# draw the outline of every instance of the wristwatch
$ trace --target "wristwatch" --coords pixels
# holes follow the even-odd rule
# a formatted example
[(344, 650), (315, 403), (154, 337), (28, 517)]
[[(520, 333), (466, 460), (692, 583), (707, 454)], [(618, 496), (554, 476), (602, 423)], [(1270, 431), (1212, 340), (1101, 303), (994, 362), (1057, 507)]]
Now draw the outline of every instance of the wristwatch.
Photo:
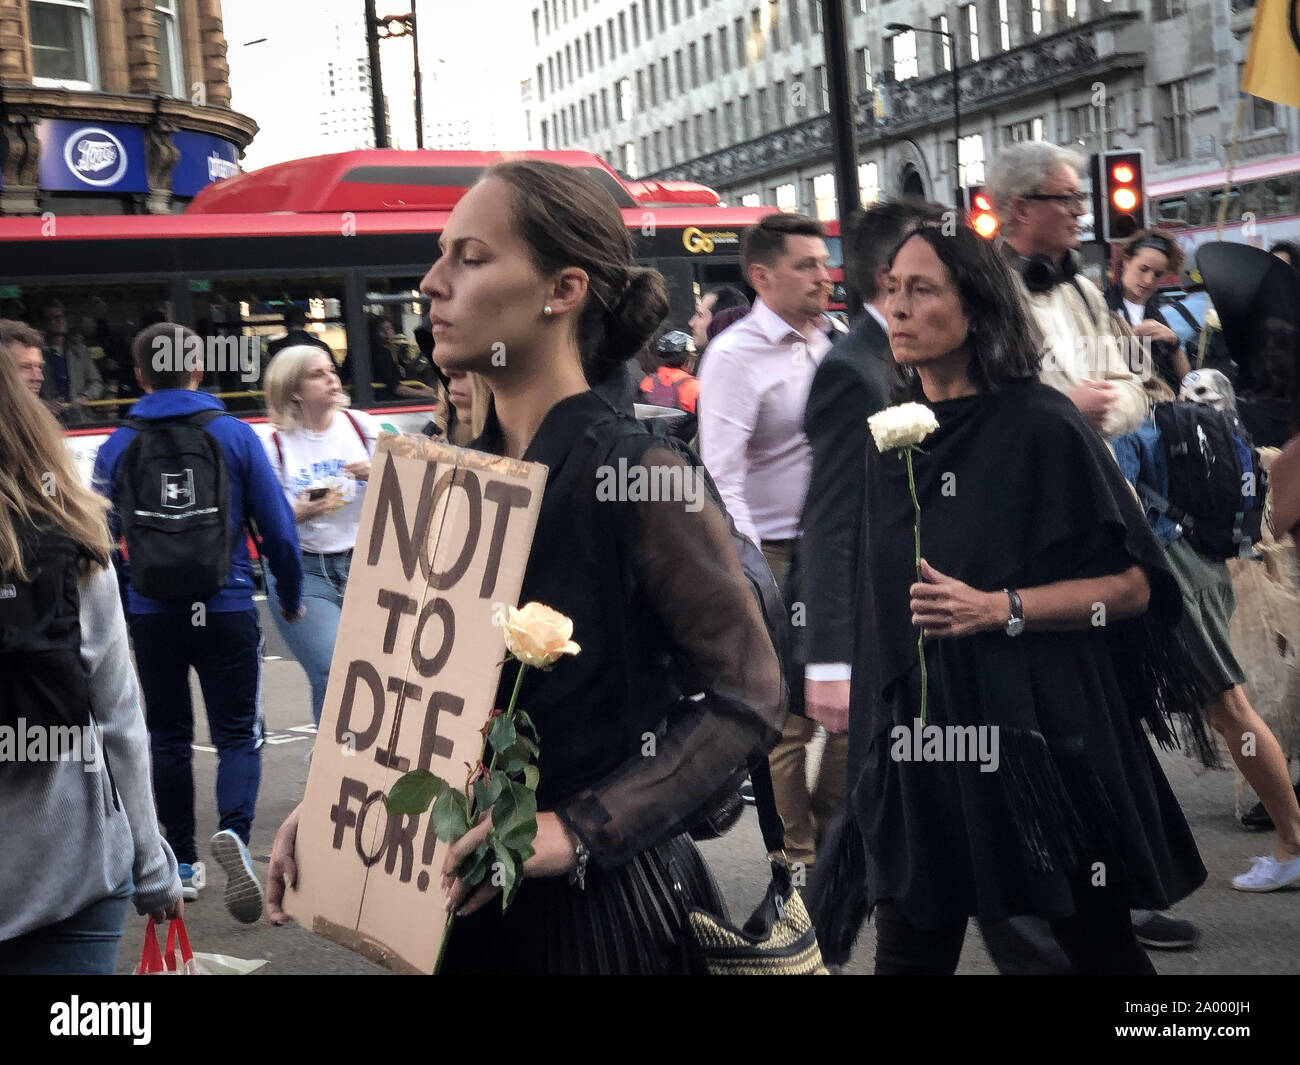
[(1024, 632), (1026, 627), (1022, 600), (1016, 591), (1011, 589), (1005, 589), (1010, 605), (1010, 616), (1006, 623), (1005, 630), (1008, 637), (1015, 637)]

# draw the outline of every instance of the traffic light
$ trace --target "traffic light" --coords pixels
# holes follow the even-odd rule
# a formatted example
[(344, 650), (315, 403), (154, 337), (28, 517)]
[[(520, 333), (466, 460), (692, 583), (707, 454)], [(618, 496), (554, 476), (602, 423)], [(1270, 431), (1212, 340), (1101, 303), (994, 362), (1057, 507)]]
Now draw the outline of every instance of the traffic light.
[(967, 186), (964, 191), (968, 225), (979, 235), (990, 240), (997, 235), (999, 224), (991, 199), (983, 185)]
[(1107, 242), (1123, 240), (1146, 226), (1146, 199), (1143, 175), (1143, 152), (1139, 150), (1105, 152), (1093, 157), (1094, 230), (1100, 240)]

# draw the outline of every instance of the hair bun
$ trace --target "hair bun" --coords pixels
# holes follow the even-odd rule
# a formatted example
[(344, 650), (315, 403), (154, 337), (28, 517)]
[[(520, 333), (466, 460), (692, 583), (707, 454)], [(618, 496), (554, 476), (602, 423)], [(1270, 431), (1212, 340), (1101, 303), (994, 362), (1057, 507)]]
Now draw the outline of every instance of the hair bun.
[(608, 338), (612, 354), (621, 359), (630, 356), (646, 343), (670, 311), (667, 290), (663, 277), (657, 270), (643, 267), (633, 267), (628, 270), (622, 292), (610, 306)]

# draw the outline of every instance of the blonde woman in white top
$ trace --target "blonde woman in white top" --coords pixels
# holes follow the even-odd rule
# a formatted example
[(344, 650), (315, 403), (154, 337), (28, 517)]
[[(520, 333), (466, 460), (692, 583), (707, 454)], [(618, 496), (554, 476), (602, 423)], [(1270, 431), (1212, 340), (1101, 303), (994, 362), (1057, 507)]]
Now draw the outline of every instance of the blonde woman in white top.
[(308, 675), (311, 687), (313, 719), (320, 720), (333, 650), (378, 427), (369, 415), (347, 409), (348, 402), (331, 355), (315, 346), (297, 345), (279, 351), (267, 367), (266, 390), (269, 420), (275, 428), (266, 443), (268, 457), (295, 515), (302, 552), (306, 616), (293, 625), (277, 623), (282, 636)]

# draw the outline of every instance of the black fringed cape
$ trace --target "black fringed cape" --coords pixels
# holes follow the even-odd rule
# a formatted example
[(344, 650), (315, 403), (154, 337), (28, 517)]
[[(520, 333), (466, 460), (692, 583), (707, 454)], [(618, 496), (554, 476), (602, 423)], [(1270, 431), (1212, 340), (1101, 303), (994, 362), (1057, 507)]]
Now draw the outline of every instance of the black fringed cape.
[[(1162, 745), (1174, 743), (1171, 721), (1180, 716), (1207, 753), (1199, 711), (1203, 700), (1174, 631), (1182, 600), (1161, 550), (1106, 446), (1062, 393), (1026, 380), (981, 395), (931, 404), (941, 426), (914, 457), (923, 557), (938, 570), (983, 591), (1020, 588), (1144, 567), (1151, 585), (1150, 609), (1143, 618), (1120, 622), (1098, 614), (1095, 627), (1073, 632), (1029, 631), (1013, 639), (1001, 631), (925, 641), (930, 683), (927, 725), (997, 726), (997, 769), (981, 773), (979, 761), (904, 761), (891, 756), (893, 727), (913, 727), (920, 708), (920, 674), (908, 592), (913, 577), (913, 510), (905, 465), (898, 454), (869, 448), (863, 572), (859, 574), (849, 767), (851, 826), (860, 836), (846, 844), (865, 874), (866, 899), (850, 897), (841, 881), (825, 905), (843, 915), (889, 897), (917, 927), (933, 927), (972, 915), (994, 920), (1023, 913), (1055, 919), (1074, 913), (1071, 885), (1083, 874), (1121, 887), (1133, 908), (1163, 908), (1193, 891), (1206, 876), (1190, 831), (1143, 731), (1144, 720)], [(835, 914), (823, 911), (821, 933), (835, 938)]]

